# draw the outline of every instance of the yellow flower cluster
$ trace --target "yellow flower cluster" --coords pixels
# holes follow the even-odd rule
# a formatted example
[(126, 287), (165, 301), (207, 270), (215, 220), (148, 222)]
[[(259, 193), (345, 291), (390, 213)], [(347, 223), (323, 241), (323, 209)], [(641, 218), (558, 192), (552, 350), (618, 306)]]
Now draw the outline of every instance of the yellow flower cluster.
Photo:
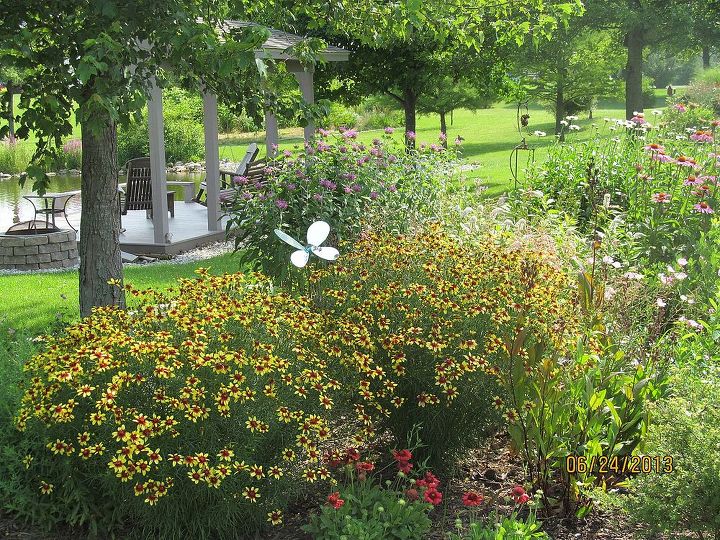
[(374, 437), (379, 422), (410, 403), (427, 409), (474, 397), (466, 389), (476, 377), (504, 379), (508, 355), (523, 359), (527, 374), (544, 368), (528, 359), (526, 342), (517, 342), (518, 328), (527, 336), (541, 336), (546, 344), (561, 351), (574, 340), (578, 325), (565, 276), (541, 254), (511, 250), (492, 237), (465, 246), (435, 227), (411, 238), (368, 234), (335, 265), (311, 273), (312, 299), (272, 291), (262, 276), (237, 274), (212, 276), (202, 269), (197, 280), (181, 280), (176, 291), (165, 294), (127, 289), (140, 303), (134, 310), (97, 309), (92, 316), (68, 328), (63, 336), (46, 338), (45, 349), (26, 364), (29, 382), (17, 420), (19, 430), (34, 430), (47, 440), (48, 451), (63, 459), (94, 460), (151, 506), (177, 489), (209, 488), (250, 504), (267, 504), (269, 522), (282, 522), (276, 501), (286, 500), (287, 490), (306, 483), (329, 480), (331, 474), (321, 461), (322, 451), (332, 448), (331, 434), (341, 426), (345, 442), (359, 447)]

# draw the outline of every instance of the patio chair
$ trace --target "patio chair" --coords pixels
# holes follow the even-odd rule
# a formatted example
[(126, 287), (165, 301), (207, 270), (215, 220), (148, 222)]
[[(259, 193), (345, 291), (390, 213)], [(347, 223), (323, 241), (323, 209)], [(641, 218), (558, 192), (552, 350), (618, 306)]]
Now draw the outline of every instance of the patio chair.
[[(221, 190), (226, 191), (232, 187), (233, 176), (245, 176), (250, 163), (253, 162), (259, 153), (259, 149), (256, 143), (249, 144), (245, 155), (239, 164), (235, 171), (220, 170)], [(201, 182), (199, 191), (193, 200), (196, 202), (206, 205), (206, 200), (202, 200), (207, 190), (207, 180)]]
[[(126, 215), (129, 210), (146, 210), (147, 218), (152, 219), (152, 188), (150, 158), (148, 157), (130, 159), (125, 166), (127, 173), (127, 182), (125, 188), (125, 196), (121, 214)], [(171, 217), (174, 217), (174, 191), (167, 191), (167, 204)]]
[[(266, 177), (267, 161), (265, 160), (259, 160), (248, 163), (248, 164), (243, 175), (247, 180), (247, 185), (251, 191), (255, 184), (264, 182)], [(232, 202), (237, 192), (237, 190), (233, 187), (219, 190), (218, 197), (222, 206), (229, 206)]]

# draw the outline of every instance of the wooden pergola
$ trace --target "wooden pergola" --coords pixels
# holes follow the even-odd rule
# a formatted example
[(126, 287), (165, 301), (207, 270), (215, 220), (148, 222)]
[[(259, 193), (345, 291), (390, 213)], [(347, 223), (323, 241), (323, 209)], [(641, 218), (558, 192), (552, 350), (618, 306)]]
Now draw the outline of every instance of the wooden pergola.
[[(136, 247), (133, 251), (173, 253), (199, 245), (198, 240), (207, 241), (221, 239), (224, 229), (221, 217), (218, 194), (220, 187), (218, 129), (218, 102), (216, 94), (202, 90), (204, 123), (205, 159), (207, 190), (207, 231), (196, 231), (189, 237), (185, 234), (175, 238), (168, 215), (166, 166), (162, 96), (162, 90), (157, 84), (153, 84), (148, 105), (149, 145), (151, 164), (153, 210), (152, 214), (153, 238), (152, 243), (124, 242), (121, 235), (121, 243)], [(292, 73), (298, 82), (304, 101), (309, 104), (314, 103), (313, 67), (303, 64), (288, 51), (302, 41), (303, 37), (269, 28), (270, 35), (263, 45), (254, 52), (257, 59), (270, 59), (283, 62), (288, 72)], [(272, 156), (278, 141), (278, 121), (267, 107), (265, 112), (267, 156)], [(349, 52), (339, 47), (328, 46), (319, 55), (326, 61), (348, 61)], [(226, 19), (223, 24), (223, 30), (256, 26), (256, 23)], [(304, 128), (304, 139), (309, 140), (314, 136), (314, 126), (310, 124)], [(172, 221), (182, 219), (182, 211)], [(198, 205), (186, 201), (185, 205)], [(198, 209), (192, 209), (196, 214)]]

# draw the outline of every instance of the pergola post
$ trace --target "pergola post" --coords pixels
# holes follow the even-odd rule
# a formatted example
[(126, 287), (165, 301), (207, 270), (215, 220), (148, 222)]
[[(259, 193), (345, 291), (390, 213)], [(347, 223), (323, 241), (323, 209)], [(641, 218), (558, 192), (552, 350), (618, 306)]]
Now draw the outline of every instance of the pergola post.
[(204, 137), (205, 143), (205, 162), (207, 193), (207, 218), (209, 231), (222, 231), (222, 225), (220, 221), (220, 210), (219, 199), (220, 183), (219, 160), (218, 123), (218, 104), (216, 95), (203, 90)]
[(266, 154), (268, 158), (276, 157), (275, 156), (277, 152), (277, 147), (279, 139), (279, 135), (278, 122), (276, 117), (266, 106), (265, 111), (265, 119), (266, 141)]
[(153, 210), (152, 214), (154, 243), (159, 244), (170, 243), (168, 217), (165, 151), (164, 140), (164, 126), (162, 96), (162, 91), (153, 77), (148, 107), (149, 145), (151, 168), (152, 202)]
[[(286, 63), (287, 68), (295, 77), (299, 85), (304, 102), (310, 105), (314, 104), (314, 69), (310, 66), (304, 66), (298, 61), (289, 59)], [(304, 137), (305, 141), (311, 140), (314, 135), (315, 128), (313, 123), (309, 122), (304, 128)]]

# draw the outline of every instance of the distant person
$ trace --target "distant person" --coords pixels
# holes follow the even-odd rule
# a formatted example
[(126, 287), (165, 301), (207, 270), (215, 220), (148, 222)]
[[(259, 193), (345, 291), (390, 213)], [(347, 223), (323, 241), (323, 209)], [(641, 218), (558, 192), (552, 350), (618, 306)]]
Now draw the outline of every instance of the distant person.
[(673, 89), (672, 85), (668, 85), (667, 88), (667, 96), (672, 97), (674, 94), (674, 87)]

